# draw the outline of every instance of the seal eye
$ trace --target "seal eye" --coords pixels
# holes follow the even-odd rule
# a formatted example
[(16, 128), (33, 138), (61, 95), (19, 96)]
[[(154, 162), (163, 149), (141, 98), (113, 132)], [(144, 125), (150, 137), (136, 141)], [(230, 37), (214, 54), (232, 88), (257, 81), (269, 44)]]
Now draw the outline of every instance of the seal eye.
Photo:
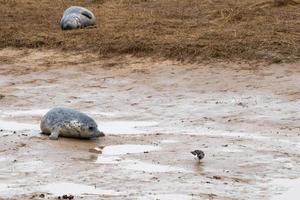
[(90, 129), (91, 131), (95, 128), (93, 127), (89, 127), (89, 131)]
[(88, 12), (86, 11), (82, 11), (82, 13), (81, 14), (89, 19), (92, 19), (92, 15)]

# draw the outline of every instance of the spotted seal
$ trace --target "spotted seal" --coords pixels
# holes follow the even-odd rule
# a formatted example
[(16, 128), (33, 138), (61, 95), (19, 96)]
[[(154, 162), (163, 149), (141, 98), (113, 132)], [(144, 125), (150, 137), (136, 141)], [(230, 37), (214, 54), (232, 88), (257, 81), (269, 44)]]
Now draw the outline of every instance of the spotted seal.
[(93, 13), (89, 10), (83, 7), (77, 6), (72, 6), (70, 7), (64, 11), (63, 16), (61, 19), (60, 24), (62, 30), (68, 30), (73, 29), (82, 28), (90, 26), (94, 26), (96, 23), (96, 19)]
[(90, 117), (85, 114), (75, 110), (67, 108), (60, 107), (56, 107), (47, 112), (42, 118), (40, 126), (42, 133), (49, 135), (49, 138), (54, 140), (59, 138), (58, 136), (70, 137), (81, 138), (89, 138), (100, 137), (104, 136), (103, 132), (99, 131), (96, 122)]

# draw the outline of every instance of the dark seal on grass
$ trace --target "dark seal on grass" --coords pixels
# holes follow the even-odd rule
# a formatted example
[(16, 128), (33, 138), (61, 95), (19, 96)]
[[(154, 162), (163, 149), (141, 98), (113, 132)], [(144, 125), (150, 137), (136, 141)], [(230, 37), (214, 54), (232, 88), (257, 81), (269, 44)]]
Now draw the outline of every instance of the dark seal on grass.
[(100, 137), (104, 136), (103, 132), (99, 131), (96, 122), (92, 118), (85, 114), (72, 109), (66, 108), (58, 107), (52, 109), (45, 114), (42, 118), (40, 126), (42, 133), (49, 135), (49, 139), (58, 139), (58, 136), (81, 138), (90, 139), (88, 138)]
[(60, 22), (60, 27), (61, 25), (62, 30), (68, 30), (82, 28), (86, 27), (95, 26), (96, 22), (96, 19), (93, 13), (89, 10), (83, 7), (77, 6), (71, 6), (66, 10), (64, 11), (63, 16)]

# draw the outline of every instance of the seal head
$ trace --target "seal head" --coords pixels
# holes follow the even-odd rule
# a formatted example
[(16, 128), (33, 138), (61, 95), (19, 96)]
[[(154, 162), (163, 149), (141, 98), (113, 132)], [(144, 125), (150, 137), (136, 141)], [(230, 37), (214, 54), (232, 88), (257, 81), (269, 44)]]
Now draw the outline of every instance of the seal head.
[(72, 109), (66, 108), (58, 107), (52, 109), (46, 113), (43, 117), (41, 121), (40, 128), (41, 126), (42, 133), (50, 135), (49, 138), (52, 139), (58, 139), (58, 136), (70, 137), (81, 138), (92, 138), (105, 136), (103, 132), (99, 131), (97, 124), (92, 118), (85, 114)]
[(61, 27), (63, 30), (67, 30), (76, 29), (81, 27), (80, 19), (77, 14), (69, 14), (71, 15), (67, 15), (64, 19), (62, 24), (61, 22)]
[(83, 7), (77, 6), (72, 6), (70, 7), (64, 11), (63, 16), (60, 22), (60, 27), (61, 25), (62, 30), (68, 30), (72, 29), (83, 28), (89, 26), (93, 26), (95, 25), (95, 21), (96, 19), (93, 13), (89, 10)]

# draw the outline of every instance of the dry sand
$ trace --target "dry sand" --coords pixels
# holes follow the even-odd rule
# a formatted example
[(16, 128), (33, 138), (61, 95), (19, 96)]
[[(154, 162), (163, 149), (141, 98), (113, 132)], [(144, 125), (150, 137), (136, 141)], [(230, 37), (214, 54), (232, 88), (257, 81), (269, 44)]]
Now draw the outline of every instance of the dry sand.
[[(300, 141), (299, 137), (300, 131), (300, 68), (299, 63), (266, 65), (262, 64), (230, 63), (188, 64), (126, 56), (100, 60), (93, 54), (82, 54), (48, 51), (4, 49), (0, 51), (0, 120), (0, 199), (56, 199), (64, 194), (74, 195), (76, 199), (237, 199), (292, 199), (297, 197), (297, 188), (300, 184)], [(57, 141), (50, 141), (47, 136), (38, 134), (40, 117), (53, 106), (67, 106), (86, 112), (96, 119), (101, 129), (106, 133), (106, 137), (93, 140), (84, 140), (61, 138)], [(196, 149), (204, 150), (206, 156), (200, 163), (189, 152)]]

